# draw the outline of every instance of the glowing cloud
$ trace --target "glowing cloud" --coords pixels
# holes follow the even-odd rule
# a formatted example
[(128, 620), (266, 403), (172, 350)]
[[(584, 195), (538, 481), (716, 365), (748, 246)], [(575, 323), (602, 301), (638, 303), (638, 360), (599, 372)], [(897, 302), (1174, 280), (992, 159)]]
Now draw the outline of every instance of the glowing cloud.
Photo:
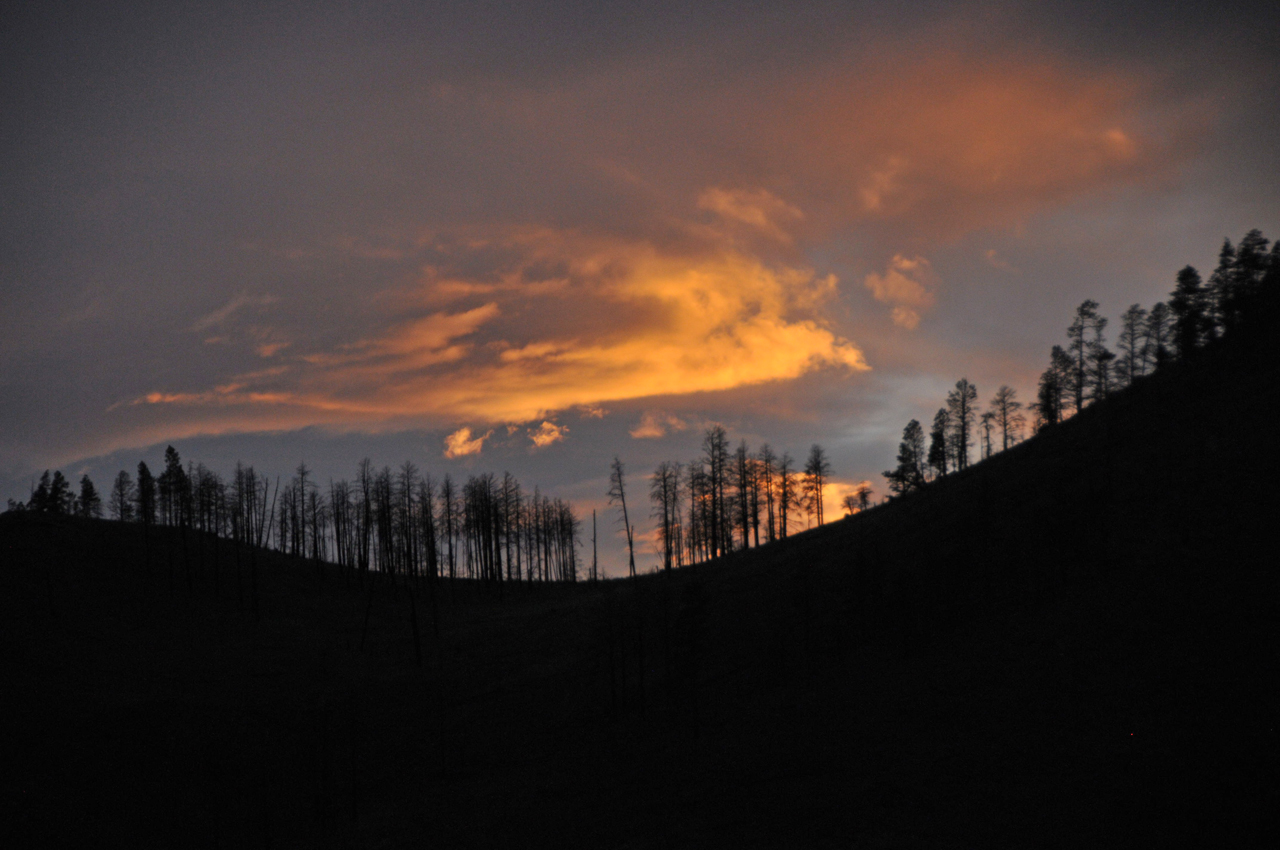
[[(471, 294), (497, 299), (455, 312), (437, 312), (393, 324), (384, 334), (292, 358), (293, 371), (243, 380), (234, 400), (247, 403), (253, 393), (273, 393), (295, 405), (336, 412), (325, 421), (348, 420), (535, 422), (574, 407), (590, 416), (610, 401), (714, 391), (795, 378), (819, 368), (867, 370), (861, 351), (821, 322), (819, 308), (837, 292), (837, 279), (797, 265), (767, 262), (703, 231), (682, 246), (537, 228), (514, 228), (460, 238), (454, 249), (466, 266), (473, 252), (499, 252), (510, 258), (497, 275), (508, 283)], [(455, 290), (460, 274), (443, 272), (424, 281), (418, 299), (405, 299), (406, 311), (432, 301), (434, 282), (442, 280)], [(481, 443), (464, 429), (449, 437), (450, 457), (478, 451)], [(531, 292), (518, 286), (521, 279), (545, 280), (551, 268), (560, 286)], [(534, 443), (542, 446), (560, 437), (539, 429)], [(186, 404), (198, 404), (196, 393), (183, 398)]]
[(876, 300), (892, 306), (891, 315), (894, 323), (910, 331), (918, 326), (920, 319), (919, 311), (932, 306), (935, 300), (931, 290), (936, 284), (936, 277), (928, 260), (922, 257), (907, 258), (896, 254), (883, 274), (872, 272), (865, 277), (864, 284)]
[(719, 188), (710, 188), (703, 192), (698, 199), (698, 208), (716, 213), (725, 219), (747, 225), (780, 242), (790, 243), (793, 237), (782, 227), (782, 222), (789, 224), (800, 221), (803, 217), (801, 211), (766, 190), (727, 190)]
[(555, 424), (549, 421), (543, 421), (537, 429), (529, 429), (527, 433), (536, 448), (542, 448), (563, 440), (565, 434), (570, 430), (567, 426)]
[(493, 434), (492, 430), (479, 437), (472, 438), (472, 431), (470, 427), (464, 427), (445, 437), (445, 447), (444, 456), (449, 459), (481, 453), (483, 442)]
[(633, 439), (654, 439), (664, 437), (669, 430), (682, 431), (687, 428), (687, 423), (671, 414), (650, 410), (643, 413), (640, 422), (628, 432)]

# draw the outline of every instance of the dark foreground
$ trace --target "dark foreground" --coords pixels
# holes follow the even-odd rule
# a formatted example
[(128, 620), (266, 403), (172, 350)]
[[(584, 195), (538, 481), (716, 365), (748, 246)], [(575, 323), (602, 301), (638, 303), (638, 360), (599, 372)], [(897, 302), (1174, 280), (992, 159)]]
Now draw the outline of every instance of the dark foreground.
[(3, 846), (91, 846), (122, 838), (131, 846), (395, 847), (399, 846), (772, 847), (1272, 845), (1280, 799), (1274, 687), (1279, 660), (1271, 395), (1278, 381), (1274, 361), (1230, 351), (1154, 378), (1041, 437), (909, 498), (777, 545), (674, 574), (592, 586), (491, 589), (441, 586), (434, 621), (427, 587), (413, 591), (266, 553), (233, 552), (228, 544), (156, 530), (147, 546), (137, 526), (12, 514), (0, 517), (0, 673), (3, 683)]

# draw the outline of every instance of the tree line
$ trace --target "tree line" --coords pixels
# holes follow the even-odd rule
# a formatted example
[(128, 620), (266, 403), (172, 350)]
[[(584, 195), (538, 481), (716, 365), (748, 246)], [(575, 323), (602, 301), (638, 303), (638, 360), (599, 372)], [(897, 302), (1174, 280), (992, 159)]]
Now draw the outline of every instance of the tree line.
[(1105, 333), (1109, 323), (1092, 298), (1081, 303), (1066, 330), (1067, 343), (1052, 346), (1049, 366), (1039, 377), (1036, 400), (1024, 407), (1013, 388), (1003, 384), (980, 414), (977, 408), (977, 388), (962, 377), (935, 415), (928, 435), (919, 421), (912, 419), (903, 430), (895, 468), (883, 473), (892, 494), (901, 495), (923, 488), (927, 483), (967, 467), (975, 441), (982, 459), (1022, 441), (1028, 424), (1032, 434), (1048, 429), (1171, 362), (1195, 360), (1199, 352), (1256, 320), (1266, 310), (1261, 301), (1280, 292), (1280, 242), (1272, 244), (1255, 228), (1234, 245), (1227, 239), (1220, 250), (1218, 265), (1206, 283), (1192, 265), (1178, 271), (1170, 298), (1147, 309), (1134, 303), (1121, 314), (1115, 352), (1107, 345)]
[[(801, 470), (788, 452), (778, 456), (767, 442), (753, 453), (744, 439), (732, 450), (726, 429), (716, 423), (705, 430), (699, 455), (688, 462), (662, 461), (648, 478), (651, 516), (656, 522), (656, 540), (663, 570), (718, 558), (730, 552), (783, 539), (804, 519), (807, 525), (822, 525), (825, 521), (823, 489), (831, 475), (831, 466), (824, 450), (814, 443)], [(635, 529), (628, 512), (625, 465), (615, 456), (610, 468), (609, 503), (618, 507), (627, 542), (630, 575), (635, 575)]]
[[(178, 451), (170, 445), (164, 453), (164, 469), (155, 476), (144, 461), (138, 464), (136, 478), (124, 469), (117, 473), (106, 504), (111, 519), (206, 533), (247, 546), (272, 548), (283, 553), (318, 561), (330, 561), (362, 574), (371, 571), (407, 579), (467, 578), (491, 582), (575, 581), (598, 576), (595, 564), (584, 572), (579, 555), (581, 523), (568, 502), (542, 494), (537, 488), (528, 495), (511, 473), (470, 475), (465, 483), (421, 473), (412, 462), (376, 470), (368, 458), (360, 462), (355, 480), (330, 481), (323, 489), (303, 462), (290, 480), (281, 483), (239, 462), (229, 480), (201, 464), (183, 464)], [(10, 501), (8, 509), (102, 517), (104, 507), (89, 476), (82, 477), (80, 498), (74, 497), (62, 472), (45, 472), (26, 503)]]

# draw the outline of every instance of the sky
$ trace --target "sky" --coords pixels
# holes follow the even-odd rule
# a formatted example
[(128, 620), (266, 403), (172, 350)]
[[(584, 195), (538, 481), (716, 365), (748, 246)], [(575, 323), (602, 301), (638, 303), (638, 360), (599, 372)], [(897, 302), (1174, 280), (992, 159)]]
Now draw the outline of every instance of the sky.
[(321, 481), (353, 476), (361, 457), (392, 467), (408, 459), (434, 475), (513, 471), (525, 486), (571, 500), (586, 519), (599, 510), (600, 555), (610, 571), (624, 568), (622, 531), (605, 499), (609, 460), (623, 459), (646, 534), (646, 477), (659, 461), (693, 459), (707, 425), (802, 459), (816, 442), (832, 459), (835, 496), (865, 479), (881, 494), (905, 422), (930, 419), (958, 378), (968, 377), (984, 402), (1004, 383), (1027, 399), (1078, 303), (1092, 297), (1114, 321), (1127, 305), (1164, 300), (1183, 264), (1211, 271), (1221, 242), (1255, 228), (1280, 236), (1280, 37), (1265, 4), (947, 3), (472, 3), (29, 3), (0, 15), (0, 498), (25, 499), (43, 469), (90, 475), (104, 493), (117, 470), (158, 464), (166, 444), (224, 474), (240, 460), (282, 477), (304, 460)]

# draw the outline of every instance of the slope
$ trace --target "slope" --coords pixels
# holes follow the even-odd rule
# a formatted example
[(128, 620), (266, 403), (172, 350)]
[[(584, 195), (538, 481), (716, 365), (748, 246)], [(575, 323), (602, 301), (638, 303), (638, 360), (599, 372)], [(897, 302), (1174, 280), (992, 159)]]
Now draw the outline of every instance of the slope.
[(7, 514), (0, 518), (0, 619), (4, 624), (6, 845), (55, 844), (127, 836), (135, 846), (644, 846), (1148, 845), (1162, 839), (1252, 845), (1271, 833), (1279, 804), (1272, 677), (1277, 663), (1271, 392), (1278, 382), (1276, 356), (1257, 342), (1221, 346), (1194, 363), (1168, 368), (1037, 438), (905, 498), (774, 545), (667, 575), (573, 587), (485, 588), (459, 583), (432, 595), (263, 552), (236, 551), (205, 538), (104, 522)]

